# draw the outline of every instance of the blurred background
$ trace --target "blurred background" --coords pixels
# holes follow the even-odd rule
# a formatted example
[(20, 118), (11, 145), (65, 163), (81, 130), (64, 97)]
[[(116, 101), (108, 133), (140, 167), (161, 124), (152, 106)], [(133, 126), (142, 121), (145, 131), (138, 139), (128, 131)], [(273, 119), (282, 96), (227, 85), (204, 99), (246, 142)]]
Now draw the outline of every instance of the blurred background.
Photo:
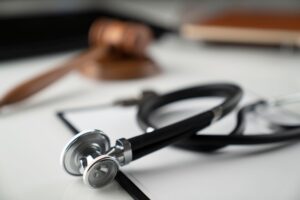
[(206, 0), (177, 0), (169, 1), (165, 0), (159, 1), (133, 0), (30, 0), (2, 0), (0, 3), (0, 23), (1, 27), (0, 38), (0, 60), (13, 58), (80, 48), (87, 46), (87, 32), (93, 20), (101, 16), (113, 17), (123, 19), (128, 19), (145, 23), (152, 27), (157, 38), (166, 32), (175, 32), (179, 30), (180, 26), (190, 21), (204, 19), (209, 17), (223, 10), (234, 9), (234, 10), (247, 9), (258, 11), (275, 11), (291, 13), (299, 11), (300, 6), (300, 2), (296, 0), (288, 0), (284, 1), (276, 0), (255, 1), (237, 0), (218, 1)]

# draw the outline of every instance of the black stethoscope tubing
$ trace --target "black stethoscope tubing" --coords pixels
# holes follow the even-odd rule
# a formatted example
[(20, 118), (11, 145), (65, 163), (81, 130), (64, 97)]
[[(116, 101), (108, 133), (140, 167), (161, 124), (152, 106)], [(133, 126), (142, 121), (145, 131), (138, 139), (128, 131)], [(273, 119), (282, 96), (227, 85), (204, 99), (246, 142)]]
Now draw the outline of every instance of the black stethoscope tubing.
[[(153, 96), (140, 103), (138, 111), (137, 118), (140, 127), (146, 132), (149, 128), (155, 131), (129, 139), (132, 145), (133, 155), (134, 160), (170, 144), (174, 143), (178, 147), (192, 150), (205, 151), (214, 151), (229, 145), (253, 145), (264, 144), (288, 141), (295, 139), (300, 139), (300, 126), (279, 125), (280, 129), (278, 131), (271, 134), (258, 134), (244, 135), (246, 120), (246, 116), (249, 112), (253, 112), (259, 106), (267, 104), (265, 100), (260, 100), (254, 103), (245, 106), (240, 109), (239, 110), (236, 117), (236, 124), (233, 130), (227, 135), (211, 135), (197, 134), (197, 132), (210, 125), (214, 120), (214, 111), (221, 108), (223, 111), (219, 119), (231, 112), (238, 104), (242, 96), (242, 90), (237, 86), (230, 84), (213, 84), (185, 89), (160, 96)], [(201, 97), (211, 97), (213, 96), (223, 97), (227, 98), (222, 104), (208, 111), (195, 116), (159, 129), (150, 120), (152, 114), (160, 108), (170, 103), (190, 98)]]
[(177, 142), (186, 138), (190, 137), (200, 130), (204, 129), (216, 121), (222, 118), (232, 111), (238, 104), (242, 97), (242, 90), (239, 86), (232, 84), (225, 84), (222, 83), (218, 84), (209, 84), (180, 90), (163, 95), (150, 97), (140, 103), (137, 115), (138, 124), (146, 131), (150, 127), (155, 127), (150, 123), (149, 118), (153, 112), (161, 107), (174, 102), (191, 98), (210, 97), (223, 97), (224, 101), (220, 105), (216, 106), (210, 110), (201, 113), (191, 117), (159, 129), (155, 128), (151, 133), (144, 134), (128, 139), (131, 144), (133, 160), (135, 160), (166, 146)]

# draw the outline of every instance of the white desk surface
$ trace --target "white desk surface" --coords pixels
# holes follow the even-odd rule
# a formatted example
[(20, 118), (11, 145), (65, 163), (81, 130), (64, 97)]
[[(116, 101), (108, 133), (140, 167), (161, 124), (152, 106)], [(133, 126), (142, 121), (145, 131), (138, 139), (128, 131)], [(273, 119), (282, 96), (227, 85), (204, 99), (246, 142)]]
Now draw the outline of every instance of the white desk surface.
[[(93, 104), (107, 103), (119, 97), (128, 97), (138, 95), (141, 88), (152, 88), (163, 91), (200, 83), (218, 81), (233, 81), (262, 96), (275, 96), (300, 91), (300, 54), (282, 50), (240, 47), (227, 47), (207, 46), (184, 41), (176, 37), (169, 36), (151, 47), (150, 53), (161, 66), (164, 71), (162, 75), (142, 80), (106, 82), (97, 82), (85, 79), (75, 73), (69, 75), (57, 83), (20, 106), (9, 114), (0, 114), (0, 132), (1, 136), (0, 145), (0, 200), (12, 199), (16, 200), (23, 199), (33, 200), (38, 199), (73, 199), (132, 199), (118, 184), (113, 184), (106, 188), (98, 190), (90, 189), (84, 186), (80, 178), (74, 178), (65, 173), (59, 164), (59, 159), (62, 148), (71, 137), (71, 132), (55, 117), (55, 111), (62, 109)], [(7, 90), (17, 83), (45, 70), (53, 67), (74, 55), (76, 53), (68, 53), (0, 63), (0, 95), (4, 94)], [(296, 188), (295, 195), (299, 200), (300, 194)], [(298, 171), (299, 180), (300, 181), (300, 175)]]

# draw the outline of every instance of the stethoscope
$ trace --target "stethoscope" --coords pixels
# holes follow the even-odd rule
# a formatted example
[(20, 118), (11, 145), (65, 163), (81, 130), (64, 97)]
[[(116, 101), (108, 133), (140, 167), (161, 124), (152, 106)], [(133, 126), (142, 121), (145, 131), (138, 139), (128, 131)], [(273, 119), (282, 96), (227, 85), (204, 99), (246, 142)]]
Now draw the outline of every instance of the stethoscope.
[[(173, 144), (181, 148), (199, 151), (214, 151), (229, 145), (244, 145), (263, 144), (287, 141), (300, 138), (300, 125), (291, 125), (277, 124), (281, 128), (272, 134), (258, 134), (244, 135), (246, 122), (245, 118), (247, 113), (253, 112), (259, 108), (273, 106), (281, 101), (271, 102), (264, 100), (259, 100), (253, 103), (240, 108), (237, 114), (237, 121), (234, 129), (227, 135), (214, 135), (196, 134), (200, 131), (226, 116), (238, 106), (243, 94), (242, 90), (238, 85), (223, 83), (225, 84), (211, 84), (198, 86), (184, 89), (162, 95), (152, 94), (145, 97), (138, 104), (137, 120), (139, 125), (146, 134), (142, 134), (128, 139), (122, 138), (117, 140), (115, 146), (111, 147), (109, 138), (106, 134), (99, 130), (94, 130), (84, 131), (73, 137), (64, 149), (61, 158), (61, 162), (66, 172), (75, 176), (83, 176), (84, 183), (94, 188), (102, 187), (112, 182), (117, 174), (120, 167), (145, 156), (169, 145)], [(195, 115), (163, 127), (159, 128), (150, 120), (152, 115), (160, 109), (170, 104), (180, 101), (195, 98), (205, 98), (208, 97), (214, 97), (223, 98), (223, 100), (219, 105)], [(116, 122), (116, 124), (123, 122)]]

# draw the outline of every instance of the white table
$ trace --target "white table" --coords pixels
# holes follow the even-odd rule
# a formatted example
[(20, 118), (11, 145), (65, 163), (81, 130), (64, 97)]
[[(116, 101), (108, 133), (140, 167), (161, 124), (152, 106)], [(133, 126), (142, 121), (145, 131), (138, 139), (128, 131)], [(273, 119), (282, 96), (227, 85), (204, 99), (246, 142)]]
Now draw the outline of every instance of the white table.
[[(207, 46), (182, 40), (171, 35), (151, 47), (150, 52), (160, 65), (164, 71), (161, 75), (143, 80), (104, 82), (97, 82), (86, 79), (75, 73), (68, 76), (48, 89), (18, 107), (9, 114), (0, 115), (0, 132), (1, 136), (0, 145), (0, 200), (12, 199), (16, 200), (23, 199), (65, 199), (132, 199), (116, 182), (107, 188), (99, 190), (93, 190), (83, 186), (81, 179), (72, 177), (64, 172), (59, 164), (59, 159), (62, 148), (71, 136), (71, 132), (54, 116), (57, 110), (85, 105), (106, 103), (119, 97), (136, 96), (142, 88), (153, 88), (159, 91), (165, 91), (189, 85), (215, 81), (233, 81), (263, 96), (273, 96), (300, 91), (300, 58), (299, 53), (288, 52), (284, 50), (238, 47), (227, 47)], [(7, 90), (19, 82), (47, 69), (51, 68), (72, 56), (77, 52), (64, 54), (52, 55), (0, 63), (0, 95), (4, 94)], [(300, 176), (298, 171), (299, 181), (300, 183)]]

